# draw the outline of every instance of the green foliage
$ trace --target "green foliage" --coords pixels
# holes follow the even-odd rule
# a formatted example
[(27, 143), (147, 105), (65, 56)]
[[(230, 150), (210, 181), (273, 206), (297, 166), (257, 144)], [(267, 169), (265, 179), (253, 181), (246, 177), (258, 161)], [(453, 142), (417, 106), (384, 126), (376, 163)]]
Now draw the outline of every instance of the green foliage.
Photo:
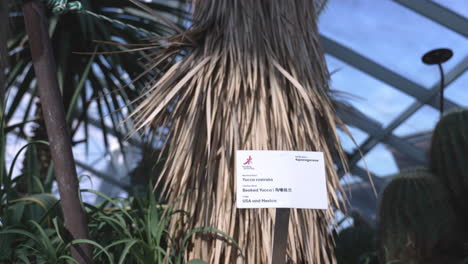
[[(101, 193), (91, 190), (82, 190), (86, 192), (91, 192), (104, 198), (105, 202), (97, 206), (86, 204), (89, 220), (90, 236), (92, 240), (74, 240), (64, 227), (63, 219), (57, 207), (58, 202), (53, 196), (46, 194), (39, 194), (12, 201), (8, 208), (9, 216), (7, 221), (0, 217), (2, 224), (0, 228), (0, 263), (74, 263), (70, 256), (70, 248), (79, 243), (88, 243), (94, 247), (93, 258), (96, 263), (142, 263), (162, 263), (166, 258), (169, 263), (183, 263), (185, 249), (192, 235), (201, 232), (211, 232), (219, 234), (238, 247), (237, 243), (222, 231), (207, 227), (196, 228), (181, 235), (182, 239), (171, 237), (168, 230), (170, 220), (177, 215), (186, 216), (185, 212), (175, 211), (172, 207), (162, 206), (157, 204), (153, 194), (150, 190), (145, 197), (139, 200), (132, 197), (125, 199), (112, 199)], [(25, 206), (32, 206), (43, 209), (39, 217), (33, 217), (26, 214)], [(198, 264), (207, 263), (197, 259), (187, 263)]]
[[(124, 137), (131, 129), (128, 123), (120, 123), (132, 109), (130, 102), (136, 100), (144, 89), (147, 80), (160, 74), (170, 63), (164, 63), (157, 67), (148, 67), (147, 62), (159, 48), (159, 39), (148, 40), (141, 32), (129, 30), (116, 23), (111, 23), (86, 14), (68, 13), (58, 16), (48, 12), (49, 30), (57, 66), (57, 75), (67, 113), (67, 120), (73, 146), (87, 141), (93, 128), (101, 131), (105, 149), (109, 149), (109, 137), (114, 135), (120, 145), (123, 154)], [(9, 22), (0, 26), (1, 42), (7, 46), (10, 65), (2, 65), (7, 59), (0, 59), (0, 68), (7, 67), (6, 83), (1, 82), (0, 86), (7, 86), (7, 103), (1, 114), (6, 126), (1, 137), (13, 134), (29, 141), (47, 140), (47, 135), (40, 105), (36, 99), (37, 91), (37, 84), (32, 64), (29, 43), (25, 31), (21, 8), (22, 1), (8, 0), (3, 2), (1, 12), (7, 14), (1, 17)], [(143, 2), (150, 10), (142, 9), (128, 0), (80, 0), (85, 9), (162, 36), (172, 35), (176, 29), (159, 17), (163, 17), (179, 27), (188, 19), (185, 0)], [(10, 184), (5, 185), (10, 191), (14, 188), (18, 195), (51, 191), (54, 175), (48, 146), (34, 144), (27, 148), (21, 175)], [(10, 30), (7, 38), (5, 24), (14, 30)], [(140, 76), (148, 70), (147, 76)], [(90, 146), (86, 145), (87, 155)]]
[(44, 261), (56, 259), (66, 249), (59, 245), (52, 227), (54, 220), (61, 217), (60, 211), (58, 209), (58, 200), (52, 195), (43, 193), (23, 197), (19, 199), (13, 200), (8, 203), (2, 203), (2, 209), (0, 215), (0, 220), (1, 224), (0, 231), (0, 263), (14, 263), (13, 259), (24, 262), (26, 255), (30, 248), (34, 248), (34, 253), (30, 255), (35, 257), (37, 263), (47, 263)]
[[(33, 115), (36, 90), (35, 76), (31, 66), (29, 46), (25, 33), (22, 14), (17, 7), (10, 8), (10, 21), (14, 29), (7, 42), (11, 63), (8, 69), (7, 84), (9, 95), (8, 109), (1, 110), (0, 150), (0, 263), (76, 263), (70, 256), (70, 248), (82, 243), (89, 244), (94, 248), (93, 257), (96, 263), (162, 263), (165, 258), (170, 263), (183, 263), (185, 248), (189, 247), (191, 236), (200, 232), (211, 232), (222, 236), (231, 243), (237, 246), (236, 242), (220, 230), (208, 227), (201, 227), (186, 231), (173, 238), (168, 229), (169, 221), (183, 220), (189, 217), (185, 212), (175, 210), (171, 207), (158, 205), (151, 190), (142, 196), (125, 199), (112, 199), (92, 190), (86, 190), (104, 198), (105, 202), (97, 206), (85, 204), (89, 220), (90, 240), (74, 240), (65, 228), (58, 200), (50, 192), (53, 180), (53, 169), (48, 169), (44, 180), (38, 146), (45, 146), (46, 142), (42, 140), (29, 140), (15, 157), (11, 167), (5, 168), (5, 153), (7, 133), (15, 132), (26, 139), (26, 124), (33, 122), (44, 130), (38, 112)], [(58, 77), (73, 138), (80, 127), (88, 138), (89, 123), (102, 128), (104, 143), (108, 146), (107, 138), (108, 134), (125, 134), (126, 128), (118, 125), (124, 119), (125, 111), (118, 111), (127, 106), (139, 96), (144, 88), (144, 81), (157, 77), (171, 62), (162, 64), (138, 82), (129, 84), (130, 79), (138, 78), (142, 72), (148, 70), (148, 62), (157, 50), (157, 40), (145, 41), (144, 47), (128, 45), (142, 42), (144, 35), (130, 31), (116, 24), (98, 20), (94, 17), (70, 13), (59, 16), (50, 15), (49, 30), (55, 52)], [(173, 29), (156, 16), (142, 11), (126, 0), (80, 0), (86, 9), (163, 36), (172, 35)], [(176, 24), (186, 20), (185, 1), (155, 1), (145, 4)], [(13, 178), (13, 168), (18, 166), (16, 160), (20, 160), (20, 152), (26, 153), (22, 176)], [(24, 192), (18, 192), (18, 185), (27, 182)], [(111, 132), (105, 124), (106, 117), (112, 122)], [(90, 109), (95, 110), (96, 121), (89, 117)], [(194, 264), (207, 262), (197, 259), (188, 262)], [(22, 122), (10, 125), (18, 116)], [(92, 53), (96, 51), (100, 54), (77, 54), (83, 52)], [(146, 46), (151, 46), (151, 52)]]
[(453, 255), (459, 251), (461, 243), (460, 230), (460, 224), (449, 200), (447, 191), (429, 171), (422, 169), (418, 169), (401, 173), (394, 178), (385, 189), (382, 196), (379, 215), (379, 228), (381, 259), (387, 261), (400, 261), (397, 263), (427, 263), (426, 261), (448, 254)]
[[(104, 203), (97, 207), (89, 205), (90, 210), (89, 217), (90, 237), (96, 239), (97, 244), (106, 245), (104, 249), (112, 255), (118, 263), (162, 263), (162, 261), (167, 255), (167, 249), (168, 245), (167, 236), (167, 226), (173, 212), (169, 207), (167, 212), (163, 207), (157, 205), (153, 195), (149, 192), (144, 200), (136, 200), (132, 198), (128, 200), (120, 200), (112, 199), (100, 193), (90, 190), (84, 190), (96, 194), (105, 199)], [(105, 207), (108, 205), (112, 206), (109, 208)]]
[[(30, 142), (24, 145), (16, 154), (8, 170), (4, 168), (4, 150), (6, 137), (0, 137), (1, 160), (2, 168), (0, 174), (0, 263), (76, 263), (70, 256), (70, 248), (80, 243), (90, 244), (94, 248), (93, 257), (96, 263), (162, 263), (165, 258), (171, 263), (183, 263), (185, 250), (192, 235), (201, 232), (217, 233), (233, 244), (237, 246), (236, 242), (222, 231), (207, 227), (202, 227), (189, 230), (177, 237), (171, 237), (169, 230), (169, 221), (180, 220), (182, 226), (184, 218), (190, 217), (184, 212), (175, 210), (170, 206), (157, 205), (154, 193), (149, 188), (144, 195), (122, 199), (113, 199), (93, 190), (82, 190), (103, 197), (105, 202), (97, 206), (85, 204), (89, 220), (90, 240), (74, 240), (64, 226), (63, 216), (59, 207), (59, 202), (53, 195), (46, 193), (18, 194), (14, 187), (17, 183), (17, 179), (12, 179), (13, 172), (21, 153), (27, 149), (39, 144), (43, 145), (48, 143), (42, 141)], [(34, 170), (27, 169), (23, 177), (32, 178)], [(4, 125), (0, 125), (0, 134), (4, 134)], [(205, 263), (200, 260), (194, 260), (189, 263)]]
[[(239, 248), (236, 242), (230, 237), (222, 231), (208, 227), (202, 227), (191, 230), (186, 230), (186, 234), (179, 234), (178, 237), (172, 237), (169, 232), (169, 221), (173, 221), (174, 216), (183, 226), (184, 222), (184, 217), (189, 217), (185, 212), (174, 210), (172, 206), (161, 206), (156, 203), (155, 196), (151, 190), (148, 191), (144, 199), (133, 198), (122, 200), (111, 199), (103, 194), (92, 190), (83, 190), (100, 196), (105, 199), (104, 203), (97, 207), (89, 205), (90, 211), (90, 235), (95, 241), (101, 245), (105, 245), (104, 250), (108, 252), (119, 263), (162, 263), (165, 258), (169, 259), (169, 263), (183, 263), (184, 256), (184, 252), (192, 235), (196, 233), (205, 232), (216, 233), (222, 236)], [(201, 263), (194, 259), (192, 263)], [(111, 205), (112, 207), (106, 209), (106, 205)], [(99, 251), (96, 256), (101, 256)]]
[[(168, 66), (168, 63), (150, 69), (147, 63), (153, 53), (158, 50), (158, 41), (144, 39), (148, 37), (140, 32), (129, 30), (116, 23), (110, 23), (85, 14), (68, 13), (58, 16), (50, 14), (49, 29), (57, 67), (57, 74), (65, 105), (72, 138), (76, 136), (78, 130), (83, 128), (86, 142), (92, 125), (101, 127), (105, 146), (110, 146), (107, 137), (111, 135), (125, 135), (131, 128), (126, 124), (119, 126), (119, 122), (125, 119), (126, 112), (132, 110), (131, 102), (137, 98), (144, 89), (146, 82), (156, 76)], [(7, 77), (7, 87), (10, 94), (6, 118), (7, 125), (15, 116), (25, 122), (41, 117), (35, 115), (34, 99), (36, 95), (36, 84), (31, 59), (29, 43), (25, 31), (24, 22), (20, 8), (20, 1), (9, 1), (11, 4), (9, 21), (13, 29), (7, 41), (10, 65)], [(162, 37), (172, 35), (176, 30), (156, 16), (139, 8), (129, 0), (79, 0), (85, 9), (145, 30)], [(183, 22), (188, 19), (184, 0), (176, 1), (161, 1), (143, 2), (154, 12), (181, 27)], [(21, 135), (25, 136), (25, 126), (17, 127)], [(122, 136), (117, 136), (122, 147), (123, 141)], [(150, 71), (146, 76), (140, 76), (142, 72)], [(90, 56), (96, 51), (100, 55)], [(129, 82), (140, 77), (139, 81)], [(82, 141), (81, 137), (73, 141)], [(106, 126), (108, 120), (111, 125)]]
[(195, 259), (193, 260), (192, 260), (186, 263), (189, 264), (206, 264), (208, 263), (199, 259)]
[(464, 214), (463, 218), (464, 222), (468, 220), (468, 133), (468, 109), (462, 109), (446, 114), (438, 123), (433, 133), (430, 154), (430, 164), (431, 170), (441, 182), (449, 191), (451, 196), (452, 201), (456, 207), (457, 211)]

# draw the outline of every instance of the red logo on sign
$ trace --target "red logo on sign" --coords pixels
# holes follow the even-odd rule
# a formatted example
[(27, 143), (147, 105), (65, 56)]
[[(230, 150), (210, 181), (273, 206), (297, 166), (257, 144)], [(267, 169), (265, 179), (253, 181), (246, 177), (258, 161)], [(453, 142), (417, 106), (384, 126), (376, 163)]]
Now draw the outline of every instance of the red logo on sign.
[(243, 165), (248, 165), (252, 164), (252, 160), (253, 160), (251, 156), (249, 154), (249, 156), (246, 161), (246, 162), (243, 163)]

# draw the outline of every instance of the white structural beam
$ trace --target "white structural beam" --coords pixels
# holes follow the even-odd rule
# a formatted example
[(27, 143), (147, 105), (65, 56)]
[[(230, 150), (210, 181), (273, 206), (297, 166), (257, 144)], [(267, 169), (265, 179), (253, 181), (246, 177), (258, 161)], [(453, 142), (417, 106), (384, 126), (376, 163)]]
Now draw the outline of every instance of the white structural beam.
[[(394, 135), (393, 134), (383, 138), (382, 137), (386, 133), (384, 128), (381, 127), (378, 123), (364, 115), (359, 115), (353, 112), (347, 111), (338, 111), (339, 117), (347, 124), (358, 128), (364, 131), (369, 134), (369, 138), (373, 139), (378, 138), (382, 138), (382, 141), (387, 144), (390, 145), (404, 154), (419, 162), (421, 165), (426, 164), (426, 156), (424, 152), (419, 148), (410, 143), (406, 140), (401, 138)], [(349, 161), (351, 165), (355, 165), (361, 158), (361, 154), (357, 151), (352, 153)], [(371, 149), (367, 149), (367, 145), (363, 144), (359, 147), (363, 156)]]
[[(425, 100), (417, 101), (412, 104), (405, 110), (382, 131), (380, 133), (376, 134), (369, 138), (360, 146), (361, 152), (356, 151), (351, 157), (349, 162), (351, 167), (353, 167), (360, 160), (361, 154), (364, 155), (369, 151), (376, 145), (381, 141), (383, 141), (387, 138), (393, 138), (392, 131), (400, 125), (411, 116), (425, 104), (434, 98), (437, 98), (440, 88), (440, 82), (434, 84), (426, 96)], [(446, 74), (447, 85), (451, 83), (459, 77), (468, 70), (468, 55), (467, 57)], [(445, 102), (447, 111), (448, 110), (453, 107), (460, 107), (457, 105), (448, 105), (446, 100)], [(404, 149), (399, 148), (395, 148), (400, 152), (404, 153)]]
[[(436, 82), (429, 90), (388, 69), (348, 48), (322, 35), (321, 37), (326, 52), (352, 66), (404, 92), (414, 97), (417, 100), (410, 106), (388, 126), (385, 129), (373, 126), (373, 123), (360, 116), (350, 118), (342, 117), (345, 122), (357, 127), (366, 132), (371, 136), (360, 146), (360, 152), (356, 151), (351, 155), (349, 163), (351, 170), (355, 167), (358, 161), (376, 145), (381, 141), (393, 146), (399, 151), (410, 156), (423, 164), (426, 162), (424, 153), (411, 145), (400, 139), (392, 134), (393, 130), (405, 121), (426, 103), (438, 109), (439, 105), (438, 95), (440, 88), (440, 82)], [(446, 75), (446, 86), (447, 86), (468, 70), (468, 55)], [(444, 101), (445, 110), (452, 109), (460, 106), (450, 100), (446, 99)]]
[[(429, 90), (418, 84), (404, 77), (360, 54), (349, 48), (344, 46), (337, 42), (325, 36), (321, 35), (321, 39), (326, 52), (327, 53), (350, 65), (395, 88), (413, 97), (419, 101), (423, 101), (437, 109), (439, 108), (439, 102), (438, 98), (431, 96), (433, 95)], [(456, 107), (458, 105), (451, 100), (445, 99), (444, 103), (448, 110), (448, 108)]]
[[(448, 28), (468, 38), (468, 20), (462, 16), (454, 12), (449, 9), (438, 4), (432, 1), (424, 0), (393, 0), (401, 5), (406, 7)], [(465, 0), (459, 0), (462, 1), (467, 1)]]

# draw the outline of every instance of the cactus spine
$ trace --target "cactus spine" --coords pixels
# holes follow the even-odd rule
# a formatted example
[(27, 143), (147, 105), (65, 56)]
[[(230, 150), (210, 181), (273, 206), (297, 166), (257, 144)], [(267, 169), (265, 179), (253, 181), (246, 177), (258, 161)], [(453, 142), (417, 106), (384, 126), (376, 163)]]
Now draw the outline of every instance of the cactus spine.
[(389, 261), (398, 261), (394, 263), (419, 264), (444, 255), (450, 255), (452, 251), (458, 251), (459, 239), (459, 224), (449, 200), (447, 191), (428, 170), (419, 169), (401, 173), (394, 178), (385, 189), (382, 196), (379, 215), (380, 252), (381, 260), (385, 263)]

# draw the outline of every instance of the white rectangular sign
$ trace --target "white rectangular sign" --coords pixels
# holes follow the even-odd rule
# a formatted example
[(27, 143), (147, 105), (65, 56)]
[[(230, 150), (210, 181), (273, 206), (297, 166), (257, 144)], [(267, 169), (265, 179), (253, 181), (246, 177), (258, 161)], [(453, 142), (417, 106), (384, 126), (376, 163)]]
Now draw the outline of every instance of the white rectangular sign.
[(267, 151), (245, 150), (237, 150), (236, 155), (237, 202), (237, 208), (293, 208), (316, 209), (328, 209), (328, 204), (324, 160), (322, 152), (297, 151)]

